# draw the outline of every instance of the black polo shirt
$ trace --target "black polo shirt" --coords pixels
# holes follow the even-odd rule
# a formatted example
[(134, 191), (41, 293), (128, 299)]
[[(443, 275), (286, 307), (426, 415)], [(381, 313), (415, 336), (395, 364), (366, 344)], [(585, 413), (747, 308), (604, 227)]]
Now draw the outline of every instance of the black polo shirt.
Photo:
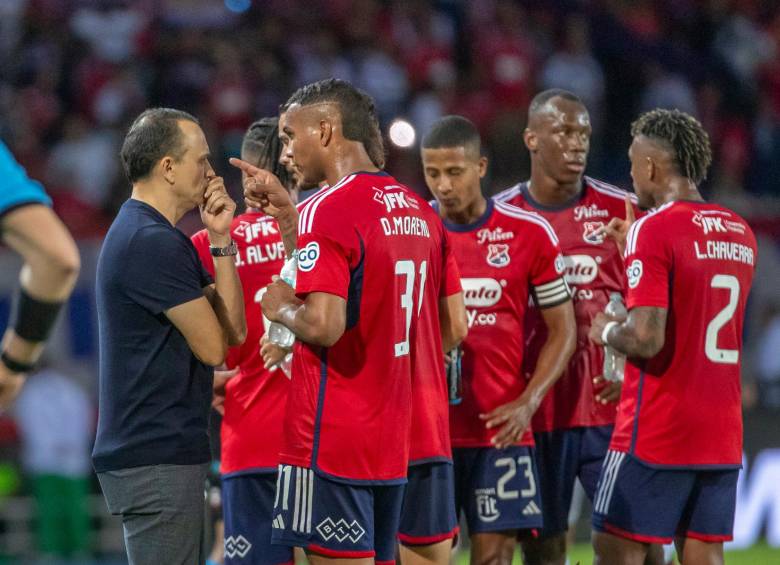
[(212, 283), (211, 277), (203, 268), (191, 241), (154, 208), (133, 198), (122, 206), (104, 241), (98, 262), (96, 291), (99, 326), (99, 420), (92, 460), (97, 472), (157, 464), (197, 464), (209, 461), (208, 417), (210, 408), (213, 369), (199, 361), (193, 354), (184, 337), (165, 315), (165, 310), (203, 296), (203, 287)]

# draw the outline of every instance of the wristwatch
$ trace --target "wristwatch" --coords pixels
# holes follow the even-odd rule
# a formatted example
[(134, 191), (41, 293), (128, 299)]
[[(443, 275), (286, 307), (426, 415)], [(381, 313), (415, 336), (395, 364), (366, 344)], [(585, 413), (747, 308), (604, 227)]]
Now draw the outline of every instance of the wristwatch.
[(209, 249), (212, 256), (215, 257), (234, 256), (238, 254), (238, 249), (235, 241), (231, 240), (227, 246), (223, 247), (210, 246)]

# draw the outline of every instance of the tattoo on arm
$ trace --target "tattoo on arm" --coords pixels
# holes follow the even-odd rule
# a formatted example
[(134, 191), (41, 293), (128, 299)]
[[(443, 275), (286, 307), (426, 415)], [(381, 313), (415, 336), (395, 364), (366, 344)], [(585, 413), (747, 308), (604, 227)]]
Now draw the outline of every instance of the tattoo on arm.
[(639, 307), (631, 309), (627, 321), (613, 328), (608, 337), (609, 345), (628, 356), (648, 359), (656, 355), (663, 347), (665, 339), (665, 333), (667, 314), (667, 309), (656, 307)]

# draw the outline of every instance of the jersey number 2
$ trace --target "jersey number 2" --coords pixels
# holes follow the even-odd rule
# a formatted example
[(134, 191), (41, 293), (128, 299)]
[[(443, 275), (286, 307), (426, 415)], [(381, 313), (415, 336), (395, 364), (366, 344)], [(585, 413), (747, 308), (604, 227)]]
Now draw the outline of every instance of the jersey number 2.
[[(401, 307), (404, 311), (405, 317), (405, 327), (404, 340), (394, 344), (395, 357), (398, 357), (409, 354), (409, 335), (414, 307), (413, 295), (416, 270), (414, 261), (410, 260), (401, 260), (396, 262), (395, 267), (395, 275), (405, 277), (405, 283), (404, 290), (401, 295)], [(420, 279), (419, 290), (419, 297), (417, 307), (417, 316), (419, 314), (422, 304), (427, 273), (427, 261), (422, 261), (419, 268), (419, 275)]]
[(717, 347), (718, 334), (725, 324), (731, 320), (737, 308), (740, 288), (739, 280), (735, 277), (731, 275), (718, 274), (713, 277), (710, 285), (712, 288), (725, 289), (729, 289), (729, 301), (726, 307), (717, 314), (707, 326), (705, 341), (705, 353), (707, 358), (712, 362), (725, 364), (734, 364), (738, 363), (739, 357), (739, 351), (735, 349), (721, 349)]

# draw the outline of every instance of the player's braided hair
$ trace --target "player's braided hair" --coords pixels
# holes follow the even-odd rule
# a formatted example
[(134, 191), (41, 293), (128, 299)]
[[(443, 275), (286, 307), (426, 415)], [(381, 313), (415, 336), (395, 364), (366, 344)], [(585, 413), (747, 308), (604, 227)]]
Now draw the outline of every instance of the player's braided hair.
[(712, 155), (709, 137), (699, 121), (690, 115), (678, 110), (656, 109), (643, 114), (632, 124), (631, 129), (632, 136), (642, 135), (664, 144), (673, 156), (675, 164), (680, 173), (698, 185), (706, 179), (708, 169), (712, 161)]
[(381, 169), (385, 164), (385, 151), (378, 119), (374, 102), (371, 96), (347, 82), (339, 79), (331, 78), (308, 84), (296, 90), (281, 108), (282, 113), (294, 104), (304, 106), (328, 102), (336, 104), (341, 115), (343, 134), (346, 139), (363, 143), (367, 153), (375, 166)]
[(282, 145), (279, 139), (278, 118), (274, 117), (265, 117), (251, 124), (244, 136), (242, 144), (242, 155), (246, 155), (257, 166), (273, 173), (288, 190), (292, 189), (294, 185), (293, 179), (284, 166), (280, 164), (279, 159), (282, 149)]

